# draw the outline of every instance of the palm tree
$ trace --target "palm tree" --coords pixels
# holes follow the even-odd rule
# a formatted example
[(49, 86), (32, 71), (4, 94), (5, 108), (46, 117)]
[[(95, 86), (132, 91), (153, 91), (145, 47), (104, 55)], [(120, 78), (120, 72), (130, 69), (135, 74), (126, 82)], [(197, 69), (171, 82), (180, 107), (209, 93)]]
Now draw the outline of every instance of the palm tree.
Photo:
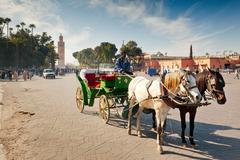
[(5, 18), (5, 20), (4, 20), (7, 26), (7, 37), (8, 39), (9, 27), (9, 22), (11, 22), (11, 19), (9, 18)]
[(19, 23), (17, 26), (16, 24), (17, 32), (18, 32), (20, 27)]
[(10, 36), (12, 34), (13, 28), (11, 27), (9, 28)]
[(22, 31), (23, 29), (26, 24), (23, 22), (20, 23), (20, 24), (22, 28)]
[(0, 17), (0, 24), (1, 26), (4, 22), (4, 18)]
[(31, 28), (32, 36), (33, 34), (33, 29), (37, 27), (33, 24), (31, 24), (30, 23), (29, 28)]
[(32, 51), (33, 53), (33, 28), (37, 28), (36, 27), (34, 24), (30, 24), (29, 27), (31, 30), (32, 37), (31, 41)]
[(4, 21), (5, 23), (5, 19), (1, 17), (0, 18), (0, 37), (2, 35), (4, 26), (5, 25)]

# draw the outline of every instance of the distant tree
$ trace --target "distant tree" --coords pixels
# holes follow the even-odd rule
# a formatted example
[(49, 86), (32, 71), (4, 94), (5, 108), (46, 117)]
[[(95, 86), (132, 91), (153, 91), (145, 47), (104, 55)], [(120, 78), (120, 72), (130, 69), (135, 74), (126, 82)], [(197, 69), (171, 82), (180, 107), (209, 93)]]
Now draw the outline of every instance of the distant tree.
[(31, 28), (31, 33), (33, 36), (33, 29), (37, 27), (33, 24), (31, 24), (30, 23), (29, 28)]
[(27, 25), (23, 22), (20, 23), (20, 24), (22, 28), (23, 31), (25, 25)]
[(11, 19), (9, 18), (5, 18), (5, 23), (7, 26), (7, 37), (8, 39), (9, 31), (9, 24), (11, 21)]
[(123, 46), (119, 49), (122, 51), (128, 52), (127, 53), (127, 54), (130, 58), (134, 58), (134, 57), (142, 55), (143, 53), (142, 54), (142, 49), (138, 47), (137, 43), (134, 41), (130, 41), (125, 45), (121, 45)]
[(156, 55), (160, 57), (160, 56), (164, 56), (164, 54), (159, 51), (158, 51)]
[(77, 58), (78, 61), (80, 65), (85, 66), (95, 67), (97, 66), (96, 61), (95, 53), (93, 49), (91, 48), (88, 48), (84, 49), (78, 52), (74, 52), (73, 55), (76, 59)]
[(56, 69), (55, 68), (56, 59), (58, 59), (58, 55), (55, 50), (54, 41), (52, 41), (47, 45), (48, 51), (48, 56), (47, 57), (49, 58), (46, 58), (50, 61), (48, 63), (50, 64), (52, 69)]
[(115, 57), (115, 53), (117, 52), (117, 48), (116, 48), (115, 44), (112, 44), (108, 42), (102, 42), (100, 45), (100, 46), (95, 47), (94, 50), (96, 58), (98, 62), (104, 62), (111, 63), (113, 58)]
[(17, 32), (18, 32), (20, 27), (19, 23), (17, 26), (16, 24)]
[[(28, 28), (23, 28), (26, 24), (23, 22), (21, 22), (21, 26), (16, 24), (17, 30), (16, 34), (12, 32), (13, 28), (8, 28), (8, 25), (11, 20), (8, 18), (4, 18), (0, 17), (0, 32), (1, 30), (0, 39), (0, 67), (13, 67), (26, 68), (35, 66), (36, 67), (41, 67), (53, 65), (50, 67), (54, 68), (54, 65), (57, 58), (58, 58), (55, 49), (54, 43), (51, 36), (47, 35), (46, 31), (41, 35), (35, 34), (37, 35), (33, 36), (33, 28), (36, 28), (34, 24), (29, 25), (32, 30), (32, 31)], [(7, 26), (7, 33), (6, 37), (4, 36), (2, 32), (5, 26)], [(19, 32), (19, 29), (22, 25), (22, 28)], [(8, 33), (10, 33), (10, 37), (8, 37)]]
[(26, 39), (23, 35), (18, 32), (18, 33), (12, 36), (10, 41), (16, 46), (15, 53), (16, 57), (15, 55), (16, 60), (15, 60), (17, 68), (18, 67), (22, 65), (21, 61), (22, 62), (23, 62), (22, 57), (22, 55), (21, 48), (26, 41)]
[(13, 28), (11, 26), (9, 29), (10, 36), (12, 34)]
[(3, 30), (5, 25), (5, 19), (2, 17), (0, 17), (0, 36), (1, 38), (3, 34)]

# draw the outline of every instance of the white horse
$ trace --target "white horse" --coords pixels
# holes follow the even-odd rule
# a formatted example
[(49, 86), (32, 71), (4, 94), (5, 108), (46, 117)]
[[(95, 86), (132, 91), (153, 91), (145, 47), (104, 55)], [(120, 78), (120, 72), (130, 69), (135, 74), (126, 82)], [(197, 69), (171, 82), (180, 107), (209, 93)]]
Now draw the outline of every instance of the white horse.
[[(163, 95), (161, 87), (162, 83), (160, 79), (154, 80), (151, 84), (147, 78), (138, 76), (133, 79), (129, 84), (128, 93), (130, 102), (129, 106), (128, 125), (128, 134), (131, 135), (131, 118), (133, 106), (139, 102), (139, 109), (137, 115), (137, 133), (139, 137), (141, 137), (140, 120), (141, 114), (144, 108), (150, 109), (154, 109), (156, 113), (157, 129), (157, 142), (158, 146), (157, 147), (161, 154), (163, 151), (162, 147), (163, 139), (163, 128), (164, 122), (167, 116), (167, 114), (170, 108), (161, 98), (156, 98)], [(179, 70), (179, 71), (167, 74), (164, 79), (164, 86), (167, 91), (172, 94), (180, 96), (188, 97), (189, 101), (191, 101), (194, 105), (200, 102), (202, 97), (196, 85), (196, 80), (193, 74), (189, 71)]]

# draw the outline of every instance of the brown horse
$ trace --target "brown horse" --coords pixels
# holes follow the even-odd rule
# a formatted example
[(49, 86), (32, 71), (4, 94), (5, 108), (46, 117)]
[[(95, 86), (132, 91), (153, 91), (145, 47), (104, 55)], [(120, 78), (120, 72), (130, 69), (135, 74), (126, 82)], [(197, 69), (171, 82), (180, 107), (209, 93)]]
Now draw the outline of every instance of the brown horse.
[[(197, 85), (199, 90), (201, 94), (204, 98), (206, 101), (206, 97), (205, 93), (206, 91), (210, 94), (211, 98), (216, 99), (218, 104), (224, 104), (226, 103), (226, 99), (224, 91), (225, 82), (222, 76), (219, 72), (208, 69), (196, 75)], [(186, 113), (189, 113), (190, 128), (189, 139), (191, 145), (195, 145), (194, 139), (193, 136), (194, 128), (194, 124), (195, 116), (197, 111), (197, 107), (183, 106), (181, 106), (177, 108), (179, 108), (181, 120), (181, 125), (182, 131), (181, 133), (182, 143), (185, 144), (187, 143), (185, 137), (186, 121), (185, 119)]]

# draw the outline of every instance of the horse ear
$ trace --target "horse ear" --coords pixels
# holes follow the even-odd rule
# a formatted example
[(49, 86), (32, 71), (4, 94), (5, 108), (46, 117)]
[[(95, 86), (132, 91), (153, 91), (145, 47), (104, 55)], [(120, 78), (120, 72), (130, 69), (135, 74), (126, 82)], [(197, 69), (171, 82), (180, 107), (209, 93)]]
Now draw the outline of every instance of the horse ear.
[(210, 73), (214, 73), (213, 69), (212, 71), (208, 66), (207, 69)]

